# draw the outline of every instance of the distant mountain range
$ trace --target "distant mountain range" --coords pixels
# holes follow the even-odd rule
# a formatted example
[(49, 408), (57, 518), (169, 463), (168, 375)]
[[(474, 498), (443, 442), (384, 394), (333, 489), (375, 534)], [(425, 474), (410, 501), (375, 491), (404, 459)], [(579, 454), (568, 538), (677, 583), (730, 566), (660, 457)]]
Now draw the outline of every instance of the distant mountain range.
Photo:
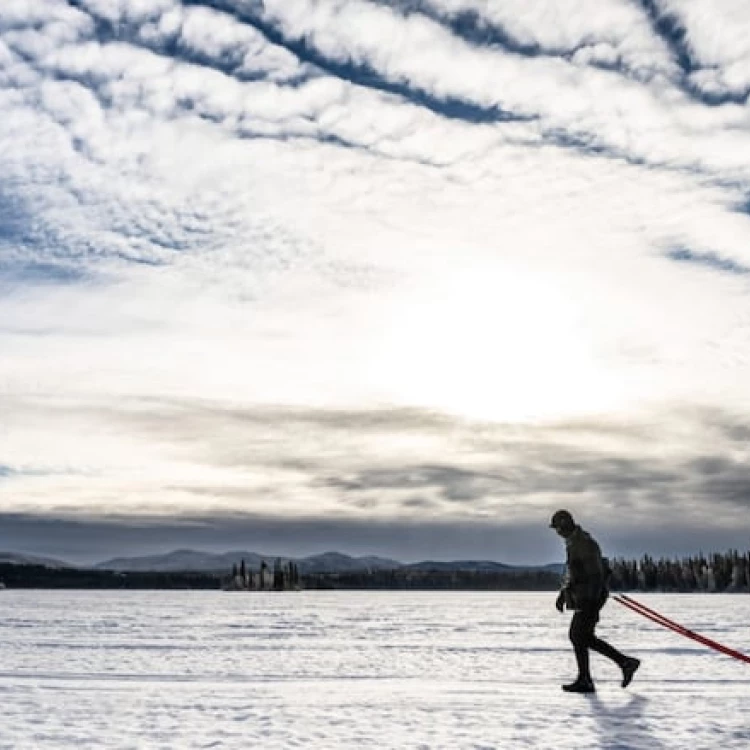
[[(504, 572), (538, 570), (561, 572), (564, 565), (554, 564), (535, 566), (515, 566), (487, 560), (428, 561), (407, 564), (396, 560), (374, 556), (354, 557), (334, 551), (301, 558), (294, 558), (239, 550), (222, 553), (212, 553), (187, 549), (181, 549), (158, 555), (112, 558), (87, 567), (102, 570), (142, 572), (184, 572), (188, 571), (201, 572), (226, 573), (243, 560), (248, 568), (257, 570), (264, 560), (269, 566), (278, 558), (285, 562), (291, 560), (298, 566), (300, 573), (333, 573), (395, 569), (450, 571)], [(63, 568), (85, 567), (50, 558), (0, 551), (0, 563), (44, 565), (48, 567)]]
[(17, 553), (0, 551), (0, 564), (33, 565), (41, 565), (52, 568), (77, 567), (56, 559), (41, 556), (37, 556)]
[(425, 561), (409, 564), (402, 564), (401, 567), (417, 570), (430, 571), (442, 571), (446, 572), (455, 571), (499, 572), (528, 571), (538, 570), (545, 571), (562, 572), (565, 564), (530, 565), (522, 566), (505, 564), (493, 561), (481, 560), (457, 560), (455, 561)]
[(182, 571), (229, 572), (234, 564), (239, 565), (243, 559), (249, 568), (257, 570), (264, 560), (270, 566), (277, 557), (284, 561), (293, 560), (298, 566), (300, 573), (325, 572), (342, 572), (362, 570), (389, 569), (401, 567), (403, 563), (393, 560), (371, 556), (365, 557), (352, 557), (336, 552), (330, 552), (303, 558), (296, 558), (245, 551), (232, 551), (218, 554), (182, 549), (159, 555), (142, 557), (116, 558), (98, 563), (93, 568), (120, 571), (150, 571), (173, 572)]

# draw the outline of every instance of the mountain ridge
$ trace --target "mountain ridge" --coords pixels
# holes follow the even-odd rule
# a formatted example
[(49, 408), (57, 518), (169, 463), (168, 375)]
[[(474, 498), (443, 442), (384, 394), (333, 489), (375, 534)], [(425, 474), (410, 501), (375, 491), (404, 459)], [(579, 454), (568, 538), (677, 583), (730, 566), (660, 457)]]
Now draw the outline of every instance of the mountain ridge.
[(41, 565), (52, 568), (67, 568), (80, 567), (61, 560), (45, 556), (35, 555), (6, 551), (0, 551), (0, 564), (27, 565)]
[(234, 565), (240, 565), (243, 559), (247, 568), (257, 570), (263, 562), (271, 567), (276, 559), (295, 562), (301, 574), (320, 573), (337, 573), (394, 569), (402, 569), (420, 571), (453, 571), (504, 572), (539, 570), (561, 571), (563, 566), (557, 563), (542, 565), (512, 565), (490, 560), (427, 560), (409, 563), (374, 555), (352, 556), (336, 551), (329, 551), (304, 557), (260, 553), (246, 550), (233, 550), (218, 553), (184, 548), (178, 548), (165, 553), (140, 556), (119, 556), (88, 565), (72, 564), (59, 559), (13, 552), (0, 551), (0, 563), (39, 565), (56, 568), (84, 568), (122, 572), (184, 572), (229, 573)]
[(403, 566), (402, 562), (375, 556), (353, 557), (339, 552), (331, 551), (305, 557), (300, 557), (235, 550), (224, 553), (214, 553), (191, 550), (175, 550), (165, 554), (139, 557), (119, 557), (97, 563), (92, 567), (102, 570), (131, 571), (142, 571), (151, 570), (165, 572), (190, 571), (213, 572), (229, 572), (233, 565), (239, 565), (243, 559), (249, 568), (256, 569), (264, 562), (270, 566), (276, 559), (295, 562), (301, 573), (334, 572), (398, 568)]

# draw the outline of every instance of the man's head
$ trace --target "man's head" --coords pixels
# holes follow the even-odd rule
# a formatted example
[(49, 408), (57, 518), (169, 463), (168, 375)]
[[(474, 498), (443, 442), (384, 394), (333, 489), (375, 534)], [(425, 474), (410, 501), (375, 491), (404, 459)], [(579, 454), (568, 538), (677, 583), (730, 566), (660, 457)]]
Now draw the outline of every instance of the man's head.
[(552, 528), (562, 537), (567, 538), (574, 530), (576, 526), (575, 522), (570, 512), (564, 509), (560, 509), (554, 513), (551, 519), (550, 526)]

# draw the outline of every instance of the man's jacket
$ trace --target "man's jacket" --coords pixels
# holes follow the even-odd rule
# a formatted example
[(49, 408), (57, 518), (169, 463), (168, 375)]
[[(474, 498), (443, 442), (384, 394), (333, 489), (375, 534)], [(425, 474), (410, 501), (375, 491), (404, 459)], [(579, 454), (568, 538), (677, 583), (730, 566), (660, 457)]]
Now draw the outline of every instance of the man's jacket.
[(606, 600), (608, 592), (604, 566), (600, 548), (597, 542), (586, 532), (580, 526), (576, 526), (573, 532), (566, 540), (567, 566), (562, 588), (565, 594), (567, 607), (571, 609), (580, 609), (594, 606), (601, 607)]

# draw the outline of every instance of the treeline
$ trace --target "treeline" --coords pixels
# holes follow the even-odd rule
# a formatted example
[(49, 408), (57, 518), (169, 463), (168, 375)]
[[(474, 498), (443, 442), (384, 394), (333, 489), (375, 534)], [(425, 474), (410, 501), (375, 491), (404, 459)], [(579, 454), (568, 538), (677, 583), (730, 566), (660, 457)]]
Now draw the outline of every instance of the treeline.
[[(638, 560), (617, 558), (609, 560), (612, 573), (610, 588), (614, 591), (696, 592), (750, 592), (750, 552), (732, 551), (675, 559), (663, 558), (656, 559), (646, 554)], [(306, 574), (303, 579), (304, 587), (310, 589), (384, 589), (533, 591), (556, 590), (561, 584), (561, 575), (553, 571), (541, 569), (514, 569), (506, 571), (451, 571), (396, 569), (357, 572)]]
[(726, 553), (701, 554), (680, 559), (654, 558), (646, 554), (638, 561), (616, 558), (611, 561), (612, 572), (611, 589), (619, 591), (706, 592), (750, 592), (750, 552), (741, 553), (736, 550), (731, 550)]
[(306, 574), (303, 579), (305, 589), (353, 589), (416, 590), (542, 591), (558, 589), (560, 583), (560, 574), (549, 570), (523, 570), (495, 571), (457, 570), (453, 571), (435, 570), (413, 570), (403, 568), (385, 570)]
[[(204, 572), (121, 572), (92, 569), (66, 568), (0, 563), (0, 581), (8, 588), (133, 589), (220, 589), (240, 591), (318, 589), (521, 591), (555, 591), (560, 585), (561, 575), (550, 569), (511, 569), (500, 571), (466, 570), (417, 570), (408, 568), (301, 574), (294, 562), (277, 559), (270, 568), (264, 561), (256, 572), (241, 563), (228, 574)], [(609, 561), (612, 572), (610, 586), (613, 591), (709, 592), (750, 592), (750, 552), (726, 552), (675, 559), (645, 555), (638, 560), (614, 558)]]
[(40, 565), (23, 565), (4, 563), (0, 565), (0, 579), (7, 588), (39, 589), (44, 588), (89, 589), (219, 589), (223, 577), (217, 574), (197, 572), (130, 572), (124, 573), (104, 570), (69, 568), (53, 568)]
[(297, 564), (293, 561), (282, 562), (280, 558), (275, 559), (272, 570), (264, 559), (260, 564), (257, 571), (250, 569), (243, 558), (238, 566), (234, 563), (230, 578), (223, 583), (224, 590), (235, 591), (272, 590), (276, 591), (297, 590), (301, 587), (301, 578)]

